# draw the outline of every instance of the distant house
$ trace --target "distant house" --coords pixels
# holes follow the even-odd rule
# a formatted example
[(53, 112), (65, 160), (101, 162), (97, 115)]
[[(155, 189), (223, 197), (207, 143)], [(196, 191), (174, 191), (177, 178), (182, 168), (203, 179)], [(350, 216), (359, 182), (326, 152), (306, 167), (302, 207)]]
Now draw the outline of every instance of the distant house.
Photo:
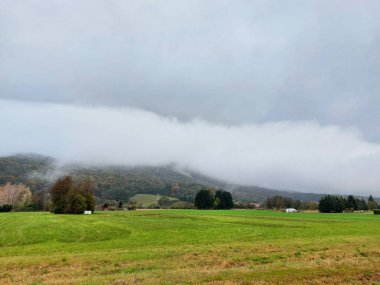
[(287, 208), (286, 211), (287, 213), (291, 213), (298, 212), (296, 209), (292, 208)]
[(262, 207), (261, 203), (253, 202), (249, 203), (249, 205), (250, 207), (258, 209)]

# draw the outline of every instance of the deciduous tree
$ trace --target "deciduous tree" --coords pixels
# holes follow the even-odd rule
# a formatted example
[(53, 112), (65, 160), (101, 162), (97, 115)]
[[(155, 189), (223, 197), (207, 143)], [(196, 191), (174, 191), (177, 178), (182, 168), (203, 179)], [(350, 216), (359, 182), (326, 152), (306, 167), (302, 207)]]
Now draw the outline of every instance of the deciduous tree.
[(22, 184), (16, 184), (6, 183), (5, 185), (0, 187), (0, 205), (12, 205), (12, 208), (17, 209), (21, 209), (31, 203), (32, 199), (32, 194), (30, 190), (26, 185)]
[(51, 191), (52, 201), (52, 207), (51, 211), (54, 213), (62, 213), (79, 214), (84, 212), (85, 210), (94, 211), (96, 202), (95, 198), (93, 194), (93, 188), (91, 182), (86, 180), (76, 186), (71, 176), (65, 176), (65, 177), (58, 179), (53, 186)]

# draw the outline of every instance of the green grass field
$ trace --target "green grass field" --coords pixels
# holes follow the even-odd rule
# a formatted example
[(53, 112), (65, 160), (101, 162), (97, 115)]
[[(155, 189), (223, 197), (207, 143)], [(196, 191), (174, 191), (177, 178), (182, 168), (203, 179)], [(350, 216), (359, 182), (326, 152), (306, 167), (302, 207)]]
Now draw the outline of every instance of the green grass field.
[(380, 284), (380, 217), (372, 214), (330, 214), (308, 213), (285, 213), (251, 210), (211, 211), (183, 210), (144, 210), (131, 212), (98, 212), (93, 215), (56, 215), (48, 213), (0, 213), (0, 284), (205, 284)]
[(129, 199), (132, 202), (145, 208), (150, 206), (151, 205), (158, 205), (157, 200), (161, 198), (162, 197), (166, 197), (171, 201), (178, 201), (178, 199), (171, 197), (159, 195), (145, 194), (137, 194), (135, 195)]

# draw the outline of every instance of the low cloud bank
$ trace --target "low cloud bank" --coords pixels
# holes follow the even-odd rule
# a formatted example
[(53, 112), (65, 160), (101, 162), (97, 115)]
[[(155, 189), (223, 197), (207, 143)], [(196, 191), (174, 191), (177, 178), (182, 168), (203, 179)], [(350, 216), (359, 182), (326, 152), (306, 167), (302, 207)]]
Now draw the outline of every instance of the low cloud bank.
[(366, 142), (356, 129), (342, 128), (338, 126), (322, 126), (315, 121), (283, 122), (229, 126), (213, 124), (200, 120), (185, 122), (137, 109), (97, 107), (34, 103), (16, 101), (0, 100), (0, 132), (2, 136), (0, 143), (0, 156), (23, 152), (33, 152), (52, 156), (59, 159), (61, 163), (79, 162), (97, 165), (119, 164), (132, 166), (139, 165), (149, 165), (156, 166), (174, 163), (179, 167), (195, 170), (207, 175), (234, 183), (246, 185), (256, 185), (281, 189), (290, 189), (308, 192), (333, 192), (347, 194), (380, 194), (380, 144)]

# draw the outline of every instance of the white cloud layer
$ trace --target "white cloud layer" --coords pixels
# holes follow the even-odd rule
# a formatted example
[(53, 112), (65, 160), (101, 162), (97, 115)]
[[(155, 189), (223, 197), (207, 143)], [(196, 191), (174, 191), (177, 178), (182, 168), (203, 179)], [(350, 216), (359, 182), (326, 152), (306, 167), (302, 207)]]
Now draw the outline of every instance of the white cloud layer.
[(333, 192), (347, 194), (380, 194), (380, 144), (367, 142), (356, 129), (345, 128), (334, 126), (322, 126), (316, 121), (288, 121), (228, 126), (195, 120), (185, 123), (173, 118), (163, 117), (153, 113), (137, 109), (96, 107), (0, 100), (0, 156), (21, 152), (34, 152), (53, 156), (64, 162), (82, 162), (91, 164), (160, 165), (174, 163), (181, 167), (192, 169), (207, 175), (234, 183), (248, 185), (257, 185), (281, 189), (290, 189), (308, 192)]

